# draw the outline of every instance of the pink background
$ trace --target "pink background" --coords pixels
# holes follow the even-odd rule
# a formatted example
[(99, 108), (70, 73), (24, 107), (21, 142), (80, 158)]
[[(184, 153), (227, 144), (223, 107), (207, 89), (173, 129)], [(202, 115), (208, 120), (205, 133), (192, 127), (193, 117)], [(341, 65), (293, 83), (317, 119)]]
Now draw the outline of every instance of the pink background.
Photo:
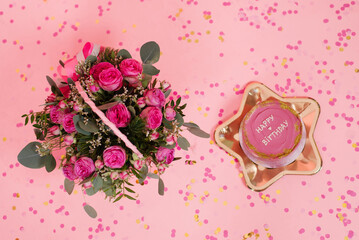
[[(37, 1), (1, 0), (0, 5), (0, 68), (1, 76), (0, 161), (0, 225), (1, 239), (31, 240), (36, 239), (123, 239), (243, 239), (244, 235), (253, 232), (261, 239), (335, 239), (359, 239), (359, 60), (359, 1), (243, 1), (175, 0), (91, 1), (51, 0)], [(227, 119), (239, 108), (243, 87), (250, 81), (261, 81), (281, 95), (292, 96), (311, 96), (321, 104), (321, 113), (315, 135), (323, 160), (323, 169), (315, 176), (286, 176), (262, 193), (253, 192), (245, 186), (241, 172), (234, 159), (216, 146), (212, 140), (196, 138), (186, 134), (192, 145), (188, 152), (177, 151), (177, 156), (198, 161), (194, 166), (185, 165), (184, 161), (175, 162), (163, 176), (167, 190), (164, 197), (157, 195), (157, 181), (151, 181), (145, 186), (136, 186), (139, 196), (137, 201), (124, 200), (114, 204), (104, 200), (101, 194), (84, 198), (77, 187), (77, 192), (70, 197), (63, 190), (63, 176), (59, 170), (49, 174), (44, 170), (32, 170), (18, 165), (16, 157), (19, 151), (29, 142), (35, 140), (32, 128), (23, 126), (22, 114), (38, 109), (50, 91), (44, 75), (55, 76), (58, 60), (73, 56), (88, 40), (102, 45), (127, 49), (139, 60), (138, 48), (144, 43), (151, 40), (158, 42), (162, 52), (161, 60), (155, 65), (161, 70), (160, 79), (168, 80), (188, 104), (186, 120), (198, 122), (204, 130), (212, 132), (219, 123)], [(85, 200), (99, 212), (98, 218), (90, 219), (81, 207)]]

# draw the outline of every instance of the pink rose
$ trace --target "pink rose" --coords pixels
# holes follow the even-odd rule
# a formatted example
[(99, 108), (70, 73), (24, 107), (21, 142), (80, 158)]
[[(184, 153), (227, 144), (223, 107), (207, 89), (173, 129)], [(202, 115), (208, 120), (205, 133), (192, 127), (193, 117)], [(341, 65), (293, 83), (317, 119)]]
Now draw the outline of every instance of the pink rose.
[(73, 136), (69, 135), (67, 135), (64, 137), (64, 141), (65, 145), (70, 146), (74, 141), (74, 140)]
[(95, 167), (98, 169), (102, 169), (104, 165), (103, 161), (99, 160), (96, 160), (95, 163)]
[(161, 125), (162, 121), (162, 113), (160, 109), (156, 107), (148, 107), (142, 111), (140, 115), (140, 117), (146, 121), (146, 127), (150, 128), (151, 129), (155, 129), (159, 127)]
[(60, 134), (60, 130), (59, 126), (55, 125), (56, 126), (53, 126), (50, 128), (48, 130), (50, 134), (55, 136)]
[(163, 164), (161, 164), (157, 166), (157, 171), (158, 169), (159, 174), (163, 174), (165, 172), (166, 168)]
[(158, 139), (159, 135), (159, 133), (158, 132), (154, 132), (150, 135), (150, 139), (153, 140), (154, 140)]
[(56, 95), (53, 93), (52, 93), (47, 97), (46, 102), (49, 103), (57, 101), (56, 100)]
[(76, 156), (72, 156), (70, 159), (70, 162), (74, 164), (77, 160), (77, 157)]
[(99, 74), (104, 70), (105, 70), (109, 68), (113, 68), (114, 67), (111, 63), (107, 62), (101, 62), (93, 66), (90, 70), (90, 74), (93, 76), (94, 80), (98, 81), (99, 79)]
[(137, 160), (133, 162), (135, 163), (133, 164), (136, 169), (139, 170), (142, 168), (145, 163), (145, 161), (140, 159)]
[(169, 164), (173, 161), (174, 157), (174, 149), (170, 149), (163, 147), (159, 147), (159, 148), (156, 154), (156, 158), (158, 161), (159, 162), (166, 162), (164, 163)]
[(63, 166), (62, 170), (65, 177), (72, 181), (78, 178), (78, 177), (74, 170), (74, 165), (72, 164), (67, 164)]
[(140, 108), (144, 108), (146, 105), (145, 98), (143, 97), (141, 97), (137, 99), (137, 103)]
[(171, 145), (175, 143), (175, 137), (172, 135), (170, 135), (166, 137), (166, 141), (168, 145)]
[(111, 172), (110, 177), (112, 180), (115, 180), (119, 178), (120, 176), (121, 175), (117, 172)]
[(59, 102), (58, 106), (63, 109), (65, 109), (67, 106), (66, 102), (63, 100)]
[(98, 82), (101, 88), (107, 91), (115, 91), (119, 90), (122, 86), (123, 82), (123, 77), (120, 71), (114, 67), (103, 70), (99, 75), (99, 78)]
[(72, 113), (69, 113), (65, 115), (63, 119), (63, 124), (62, 122), (65, 131), (68, 133), (76, 132), (76, 129), (73, 121), (73, 117), (76, 115)]
[(61, 107), (55, 106), (51, 108), (50, 113), (50, 118), (52, 122), (61, 124), (63, 120), (65, 114), (64, 113), (60, 108)]
[(119, 176), (122, 180), (126, 180), (129, 176), (127, 172), (121, 172), (120, 171)]
[(70, 78), (74, 81), (78, 80), (78, 76), (75, 70), (75, 68), (78, 63), (76, 56), (72, 58), (65, 61), (64, 63), (64, 67), (63, 68), (60, 64), (57, 69), (57, 70), (61, 78), (66, 82), (67, 82), (67, 79)]
[(151, 89), (145, 92), (144, 97), (145, 97), (145, 101), (148, 106), (163, 107), (165, 103), (165, 96), (163, 92), (159, 89), (153, 88), (155, 89)]
[(105, 151), (103, 153), (103, 157), (105, 165), (111, 168), (121, 168), (125, 163), (127, 158), (125, 150), (122, 147), (118, 146), (112, 146), (105, 149)]
[(124, 59), (120, 64), (120, 70), (122, 74), (126, 77), (131, 76), (137, 76), (142, 73), (142, 64), (136, 60), (135, 59), (127, 58), (129, 59)]
[(76, 175), (84, 179), (88, 177), (95, 171), (95, 167), (94, 162), (91, 158), (85, 157), (81, 157), (76, 161), (74, 169)]
[(119, 128), (120, 127), (125, 127), (129, 124), (131, 116), (130, 112), (129, 111), (124, 104), (120, 103), (108, 109), (106, 113), (106, 117)]
[(174, 120), (176, 115), (176, 111), (173, 108), (173, 107), (168, 106), (165, 110), (165, 118), (169, 121), (170, 121)]
[(171, 84), (165, 81), (162, 82), (162, 86), (165, 92), (166, 91), (171, 87)]

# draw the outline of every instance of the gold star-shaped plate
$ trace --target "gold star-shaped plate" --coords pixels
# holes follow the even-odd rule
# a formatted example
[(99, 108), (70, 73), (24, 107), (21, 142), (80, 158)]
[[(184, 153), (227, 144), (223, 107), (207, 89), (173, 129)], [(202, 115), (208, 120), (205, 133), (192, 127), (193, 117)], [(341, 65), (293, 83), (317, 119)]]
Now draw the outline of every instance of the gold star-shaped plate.
[[(228, 120), (216, 128), (215, 133), (215, 140), (217, 145), (234, 157), (238, 159), (242, 169), (245, 181), (248, 187), (255, 191), (261, 191), (265, 189), (285, 175), (312, 175), (318, 172), (322, 166), (322, 160), (314, 139), (313, 135), (320, 112), (320, 105), (313, 99), (305, 97), (281, 97), (263, 84), (254, 82), (247, 85), (245, 89), (240, 107), (237, 113)], [(249, 110), (260, 102), (273, 99), (288, 103), (298, 114), (304, 123), (306, 130), (306, 140), (304, 149), (297, 159), (292, 163), (283, 167), (270, 169), (254, 163), (245, 155), (239, 143), (239, 129), (241, 121)]]

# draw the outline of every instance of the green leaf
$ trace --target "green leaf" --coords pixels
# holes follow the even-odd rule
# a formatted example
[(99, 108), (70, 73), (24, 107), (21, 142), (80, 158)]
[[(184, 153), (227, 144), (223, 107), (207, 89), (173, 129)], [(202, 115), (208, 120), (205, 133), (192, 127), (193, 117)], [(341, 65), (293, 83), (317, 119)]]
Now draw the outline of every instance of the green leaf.
[(82, 129), (79, 124), (80, 121), (82, 121), (80, 116), (79, 115), (75, 115), (73, 118), (74, 125), (77, 131), (80, 133), (88, 136), (92, 134), (91, 133)]
[(164, 93), (165, 97), (166, 99), (170, 94), (172, 90), (170, 89), (169, 89)]
[(156, 42), (152, 41), (148, 42), (143, 45), (142, 46), (140, 50), (140, 54), (142, 62), (146, 64), (152, 64), (158, 62), (158, 61), (160, 57), (160, 50), (159, 46)]
[(197, 124), (189, 122), (187, 122), (182, 125), (189, 128), (200, 128)]
[(86, 193), (88, 196), (92, 196), (98, 192), (97, 190), (96, 192), (96, 189), (92, 187), (87, 189), (86, 188)]
[(209, 138), (210, 136), (211, 135), (205, 132), (199, 128), (195, 128), (197, 127), (193, 128), (188, 128), (188, 131), (192, 133), (192, 134), (202, 138)]
[(168, 149), (174, 149), (176, 146), (175, 142), (174, 144), (170, 145), (164, 145), (162, 146)]
[(41, 128), (41, 125), (37, 124), (33, 124), (33, 127), (37, 128)]
[(148, 85), (152, 79), (152, 76), (150, 75), (144, 74), (144, 75), (141, 81), (142, 82), (142, 86), (145, 88), (147, 88)]
[(60, 90), (52, 78), (48, 76), (46, 76), (48, 82), (51, 87), (51, 91), (57, 96), (63, 96), (62, 92)]
[(126, 190), (131, 193), (135, 193), (136, 192), (131, 189), (127, 187), (125, 187)]
[(67, 81), (68, 84), (71, 85), (75, 85), (75, 82), (70, 78), (68, 78)]
[(34, 129), (34, 132), (36, 136), (37, 140), (43, 141), (44, 139), (45, 141), (44, 136), (41, 130), (37, 129)]
[(141, 184), (143, 183), (146, 178), (148, 171), (148, 167), (145, 163), (141, 169), (139, 175), (140, 175), (139, 182)]
[(56, 165), (56, 161), (53, 155), (51, 154), (49, 155), (47, 155), (43, 157), (45, 160), (45, 165), (46, 171), (50, 173), (51, 172), (55, 169)]
[(176, 102), (176, 106), (178, 106), (179, 105), (181, 101), (181, 97), (179, 97)]
[(95, 192), (99, 191), (103, 186), (104, 181), (103, 180), (98, 174), (94, 179), (92, 183), (95, 190)]
[(118, 198), (117, 198), (112, 202), (114, 203), (122, 199), (124, 196), (122, 193)]
[(177, 141), (178, 145), (182, 148), (181, 149), (185, 150), (189, 150), (188, 149), (190, 146), (190, 144), (187, 139), (181, 136), (180, 135), (177, 139)]
[(78, 121), (78, 126), (83, 130), (87, 132), (92, 132), (90, 133), (98, 132), (99, 130), (98, 125), (97, 127), (96, 121), (95, 121), (91, 119), (90, 121), (89, 119), (86, 125), (82, 120)]
[(29, 119), (28, 115), (25, 119), (25, 125), (27, 125), (29, 120)]
[(143, 73), (153, 76), (154, 75), (156, 75), (161, 71), (157, 69), (157, 68), (150, 64), (143, 64)]
[(181, 114), (177, 112), (175, 117), (179, 125), (180, 128), (184, 123), (184, 120)]
[(35, 119), (35, 115), (31, 115), (31, 123), (33, 123)]
[(42, 145), (38, 142), (31, 142), (24, 147), (18, 155), (18, 162), (24, 166), (30, 168), (36, 169), (41, 168), (45, 165), (45, 158), (40, 156), (36, 151), (36, 146), (40, 146)]
[(89, 55), (86, 59), (85, 61), (87, 61), (91, 63), (95, 63), (97, 61), (97, 57), (93, 55)]
[(167, 120), (168, 119), (163, 118), (163, 120), (162, 121), (164, 126), (168, 129), (173, 129), (173, 127), (172, 122)]
[(62, 60), (59, 60), (59, 63), (64, 69), (65, 65)]
[(126, 194), (124, 194), (125, 197), (131, 200), (136, 200), (136, 199)]
[(147, 176), (153, 179), (159, 179), (160, 178), (159, 175), (155, 174), (150, 172), (150, 173), (147, 174)]
[(136, 116), (136, 111), (134, 107), (132, 106), (128, 106), (127, 108), (131, 113), (133, 116)]
[(70, 179), (65, 178), (64, 183), (64, 187), (66, 191), (70, 196), (73, 191), (75, 185), (74, 181), (68, 180)]
[(117, 57), (120, 57), (121, 55), (122, 59), (132, 58), (131, 54), (125, 49), (122, 49), (118, 52)]
[(88, 215), (92, 218), (96, 218), (97, 217), (97, 213), (95, 209), (91, 206), (86, 203), (83, 207), (84, 207), (84, 209)]
[(159, 177), (158, 186), (158, 191), (159, 195), (163, 196), (164, 194), (164, 183), (162, 179), (160, 178)]

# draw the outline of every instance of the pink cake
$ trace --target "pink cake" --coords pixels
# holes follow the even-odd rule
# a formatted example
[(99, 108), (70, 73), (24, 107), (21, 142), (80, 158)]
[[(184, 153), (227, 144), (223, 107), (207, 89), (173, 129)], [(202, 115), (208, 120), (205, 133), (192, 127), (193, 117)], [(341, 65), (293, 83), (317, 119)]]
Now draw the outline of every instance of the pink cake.
[(303, 149), (305, 144), (306, 134), (305, 128), (303, 122), (295, 111), (288, 105), (286, 103), (274, 100), (269, 100), (260, 103), (253, 107), (245, 116), (241, 124), (239, 132), (239, 142), (246, 156), (255, 163), (263, 166), (267, 168), (276, 168), (288, 165), (298, 158)]

